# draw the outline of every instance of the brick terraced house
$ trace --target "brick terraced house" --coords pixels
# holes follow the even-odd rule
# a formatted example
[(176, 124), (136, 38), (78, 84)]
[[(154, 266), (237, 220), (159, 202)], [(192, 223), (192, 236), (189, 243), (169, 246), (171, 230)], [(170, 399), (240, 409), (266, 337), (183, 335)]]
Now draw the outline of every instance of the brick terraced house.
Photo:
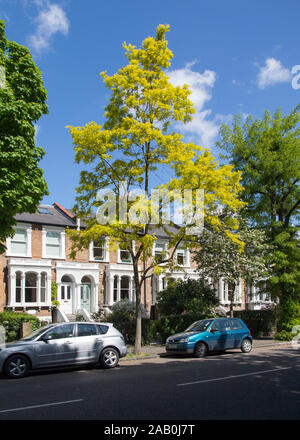
[[(132, 266), (129, 253), (123, 250), (110, 251), (107, 239), (97, 243), (91, 243), (88, 250), (78, 252), (75, 261), (69, 257), (71, 243), (65, 228), (82, 228), (73, 211), (64, 209), (58, 202), (51, 205), (41, 205), (35, 214), (24, 213), (16, 216), (17, 223), (15, 236), (6, 240), (7, 252), (0, 256), (0, 311), (7, 309), (34, 314), (42, 320), (51, 321), (51, 282), (56, 282), (58, 286), (57, 296), (63, 316), (69, 319), (82, 310), (87, 317), (90, 313), (98, 311), (99, 307), (109, 308), (115, 303), (125, 298), (134, 301), (135, 297)], [(195, 279), (199, 277), (195, 270), (195, 266), (188, 250), (178, 247), (175, 256), (178, 265), (182, 268), (171, 274), (164, 273), (147, 279), (146, 284), (142, 289), (142, 298), (149, 312), (156, 302), (157, 293), (166, 287), (168, 275), (175, 279), (190, 277)], [(260, 308), (270, 302), (265, 294), (261, 294), (258, 289), (252, 286), (246, 290), (242, 279), (235, 293), (235, 309)], [(217, 287), (221, 305), (226, 309), (229, 305), (230, 285), (220, 280)], [(153, 251), (154, 256), (166, 250), (169, 239), (162, 230), (155, 231), (157, 239)]]

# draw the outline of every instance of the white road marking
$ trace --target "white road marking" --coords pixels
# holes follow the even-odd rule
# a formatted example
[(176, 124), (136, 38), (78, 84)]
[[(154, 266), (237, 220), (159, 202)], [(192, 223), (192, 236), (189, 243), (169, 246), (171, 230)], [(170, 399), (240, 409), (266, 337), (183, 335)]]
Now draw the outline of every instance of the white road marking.
[(185, 383), (177, 384), (177, 386), (184, 386), (198, 384), (224, 380), (232, 379), (242, 377), (267, 373), (286, 370), (291, 368), (293, 367), (285, 367), (283, 368), (277, 368), (275, 369), (258, 371), (244, 374), (237, 375), (233, 375), (217, 378), (210, 379)]
[(9, 409), (4, 410), (0, 410), (0, 413), (5, 413), (9, 412), (20, 411), (25, 410), (38, 408), (51, 406), (60, 405), (78, 402), (85, 400), (83, 399), (75, 399), (77, 400), (73, 400), (58, 402), (50, 403), (38, 405), (29, 406), (25, 407)]

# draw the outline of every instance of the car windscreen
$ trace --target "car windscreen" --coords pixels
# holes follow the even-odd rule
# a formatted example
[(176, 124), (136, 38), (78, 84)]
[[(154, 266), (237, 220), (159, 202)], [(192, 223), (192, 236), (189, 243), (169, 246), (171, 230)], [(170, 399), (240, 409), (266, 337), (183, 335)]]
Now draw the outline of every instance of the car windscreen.
[(48, 330), (53, 327), (53, 325), (49, 325), (40, 328), (36, 330), (27, 336), (21, 339), (23, 341), (30, 341), (35, 339), (47, 330)]
[(186, 329), (185, 332), (201, 332), (206, 330), (212, 321), (210, 320), (202, 320), (195, 322)]

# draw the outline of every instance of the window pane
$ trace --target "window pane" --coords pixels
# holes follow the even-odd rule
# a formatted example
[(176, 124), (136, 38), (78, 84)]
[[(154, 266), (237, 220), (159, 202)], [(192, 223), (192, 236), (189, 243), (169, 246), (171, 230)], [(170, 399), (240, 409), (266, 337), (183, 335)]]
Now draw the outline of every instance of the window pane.
[(21, 288), (17, 287), (16, 288), (16, 296), (15, 294), (16, 298), (15, 299), (16, 303), (20, 303), (21, 301)]
[(13, 236), (12, 241), (23, 242), (25, 243), (26, 241), (26, 231), (23, 229), (16, 229), (16, 231), (14, 237)]
[(121, 279), (121, 299), (129, 298), (129, 277), (125, 276), (122, 276)]
[(58, 232), (47, 232), (47, 237), (46, 235), (47, 240), (47, 244), (59, 245), (60, 243), (60, 233)]
[(93, 253), (94, 259), (99, 260), (103, 260), (104, 258), (105, 243), (104, 240), (98, 240), (93, 243)]
[(116, 276), (114, 276), (114, 293), (113, 291), (114, 295), (114, 302), (117, 302), (117, 298), (118, 286), (118, 277)]
[(54, 245), (48, 245), (47, 243), (46, 249), (47, 255), (50, 256), (59, 257), (60, 255), (60, 246)]
[(25, 280), (25, 287), (36, 287), (37, 283), (37, 277), (36, 273), (26, 273)]
[(11, 242), (11, 253), (18, 254), (22, 254), (22, 255), (26, 254), (26, 243), (16, 242)]
[(104, 258), (104, 249), (99, 247), (94, 247), (93, 252), (95, 261), (96, 260), (103, 260)]
[(77, 330), (77, 334), (79, 337), (84, 336), (90, 336), (97, 335), (97, 330), (96, 325), (92, 324), (78, 324)]
[(21, 272), (17, 272), (16, 275), (16, 285), (17, 287), (21, 287)]
[(182, 252), (178, 252), (177, 255), (177, 263), (181, 265), (185, 264), (184, 263), (184, 252), (180, 251)]
[(41, 287), (46, 287), (46, 279), (47, 275), (46, 273), (42, 273), (41, 276)]
[(36, 273), (26, 273), (25, 278), (25, 302), (36, 302), (37, 294), (37, 277)]
[(99, 333), (102, 334), (106, 334), (108, 330), (108, 326), (102, 325), (97, 325)]
[(128, 262), (132, 261), (131, 260), (131, 257), (129, 251), (125, 250), (121, 250), (120, 253), (120, 255), (121, 261)]
[(241, 322), (235, 319), (231, 319), (229, 320), (231, 325), (232, 329), (242, 329), (243, 327), (241, 323), (239, 323)]
[(51, 339), (55, 339), (68, 338), (73, 337), (73, 332), (74, 324), (67, 324), (57, 327), (56, 327), (52, 330), (50, 330), (47, 334), (47, 336), (51, 336)]

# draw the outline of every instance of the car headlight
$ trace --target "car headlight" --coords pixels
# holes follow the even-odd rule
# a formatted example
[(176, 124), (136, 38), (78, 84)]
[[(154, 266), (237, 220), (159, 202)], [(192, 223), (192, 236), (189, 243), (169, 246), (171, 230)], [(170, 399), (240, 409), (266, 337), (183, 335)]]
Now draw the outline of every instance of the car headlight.
[(183, 338), (178, 341), (180, 342), (189, 342), (189, 338)]

